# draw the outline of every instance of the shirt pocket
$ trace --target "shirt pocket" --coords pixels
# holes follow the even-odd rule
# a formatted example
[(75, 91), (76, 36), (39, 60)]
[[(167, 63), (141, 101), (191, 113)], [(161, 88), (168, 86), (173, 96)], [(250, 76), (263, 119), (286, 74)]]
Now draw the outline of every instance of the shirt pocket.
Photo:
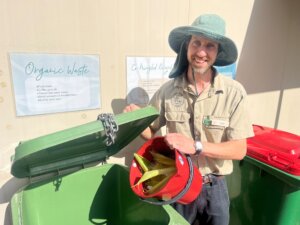
[(167, 128), (169, 133), (177, 132), (178, 133), (189, 134), (190, 132), (190, 114), (186, 112), (165, 112), (165, 116), (167, 124)]
[(207, 140), (207, 141), (217, 143), (227, 140), (226, 135), (226, 130), (229, 125), (229, 117), (211, 116), (204, 116), (202, 121), (203, 127)]

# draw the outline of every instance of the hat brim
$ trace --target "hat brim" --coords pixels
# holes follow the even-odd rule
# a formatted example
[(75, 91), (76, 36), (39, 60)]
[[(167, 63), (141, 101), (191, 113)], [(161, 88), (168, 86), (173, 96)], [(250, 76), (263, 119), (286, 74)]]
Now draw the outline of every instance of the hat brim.
[(216, 34), (203, 29), (199, 29), (198, 27), (190, 26), (183, 26), (174, 29), (170, 32), (169, 37), (169, 44), (172, 49), (177, 53), (179, 53), (181, 44), (185, 41), (186, 41), (189, 36), (194, 35), (201, 36), (219, 43), (219, 52), (216, 60), (214, 64), (214, 65), (219, 66), (224, 66), (229, 65), (235, 62), (237, 58), (238, 54), (236, 46), (234, 42), (230, 39), (222, 35)]

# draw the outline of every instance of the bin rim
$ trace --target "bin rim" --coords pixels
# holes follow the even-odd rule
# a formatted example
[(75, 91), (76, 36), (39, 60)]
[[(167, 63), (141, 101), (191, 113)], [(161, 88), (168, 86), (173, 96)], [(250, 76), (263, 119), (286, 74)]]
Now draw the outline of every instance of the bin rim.
[[(243, 160), (256, 166), (266, 172), (276, 177), (280, 180), (292, 186), (294, 186), (300, 189), (300, 176), (293, 175), (275, 167), (267, 164), (250, 156), (245, 156), (245, 158)], [(242, 161), (241, 162), (242, 164)]]

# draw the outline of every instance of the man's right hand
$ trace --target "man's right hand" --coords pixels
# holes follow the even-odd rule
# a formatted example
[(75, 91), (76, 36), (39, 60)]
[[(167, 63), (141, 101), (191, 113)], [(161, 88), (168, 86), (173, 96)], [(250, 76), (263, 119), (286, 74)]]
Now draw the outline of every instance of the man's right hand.
[(123, 112), (129, 112), (134, 111), (139, 109), (141, 108), (137, 105), (133, 104), (130, 104), (126, 106), (123, 110)]

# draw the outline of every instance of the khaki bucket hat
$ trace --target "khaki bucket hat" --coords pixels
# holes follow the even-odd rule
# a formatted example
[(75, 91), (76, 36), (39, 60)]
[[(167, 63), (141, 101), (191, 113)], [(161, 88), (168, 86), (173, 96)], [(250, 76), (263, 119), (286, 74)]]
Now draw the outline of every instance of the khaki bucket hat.
[(173, 68), (169, 76), (171, 78), (181, 75), (185, 70), (188, 63), (186, 55), (186, 51), (185, 42), (193, 35), (201, 36), (219, 43), (219, 50), (217, 58), (214, 64), (216, 66), (224, 66), (229, 65), (235, 62), (237, 58), (238, 54), (236, 46), (234, 42), (229, 38), (225, 36), (225, 29), (226, 25), (224, 20), (220, 16), (213, 14), (206, 14), (200, 16), (189, 26), (181, 26), (174, 29), (170, 32), (168, 41), (171, 48), (177, 53), (177, 57)]

